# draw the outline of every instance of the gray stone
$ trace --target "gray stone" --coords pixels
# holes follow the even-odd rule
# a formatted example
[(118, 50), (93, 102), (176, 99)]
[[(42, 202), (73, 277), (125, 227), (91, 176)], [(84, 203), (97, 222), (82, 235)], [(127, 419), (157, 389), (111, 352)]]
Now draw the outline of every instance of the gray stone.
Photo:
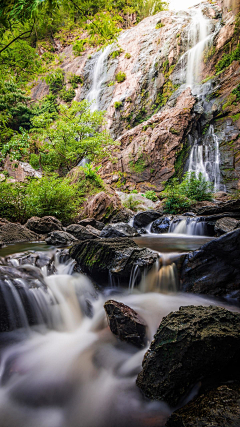
[(71, 234), (67, 232), (63, 231), (54, 231), (50, 233), (45, 240), (47, 244), (57, 246), (68, 246), (78, 241), (78, 239)]
[(106, 226), (105, 227), (101, 232), (100, 237), (108, 238), (119, 237), (137, 237), (141, 235), (136, 231), (136, 229), (125, 223), (117, 223), (115, 224), (110, 224)]

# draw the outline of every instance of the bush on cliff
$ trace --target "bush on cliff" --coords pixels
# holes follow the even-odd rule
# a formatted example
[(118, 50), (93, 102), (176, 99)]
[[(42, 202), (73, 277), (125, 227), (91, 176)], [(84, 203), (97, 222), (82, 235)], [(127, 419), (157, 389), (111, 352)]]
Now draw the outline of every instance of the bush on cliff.
[(213, 185), (205, 179), (201, 173), (197, 177), (194, 172), (191, 173), (186, 173), (181, 183), (179, 181), (177, 178), (172, 179), (171, 183), (166, 187), (162, 195), (166, 197), (164, 204), (165, 212), (175, 214), (180, 213), (189, 209), (189, 207), (197, 201), (212, 200)]

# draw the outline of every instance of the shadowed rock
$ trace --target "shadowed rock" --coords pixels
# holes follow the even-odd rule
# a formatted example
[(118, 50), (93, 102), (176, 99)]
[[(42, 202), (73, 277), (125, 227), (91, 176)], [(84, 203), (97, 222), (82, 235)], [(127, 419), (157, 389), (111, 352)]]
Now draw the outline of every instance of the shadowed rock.
[(147, 211), (141, 212), (135, 215), (133, 225), (135, 228), (139, 228), (147, 226), (149, 224), (160, 217), (161, 215), (162, 214), (156, 211), (149, 211), (151, 210)]
[(40, 236), (32, 231), (18, 223), (14, 223), (8, 222), (7, 223), (3, 223), (0, 227), (0, 241), (3, 243), (24, 242), (32, 241), (36, 241), (40, 240)]
[(165, 427), (211, 427), (215, 426), (220, 427), (236, 427), (240, 425), (240, 383), (231, 384), (231, 383), (226, 385), (222, 385), (216, 389), (209, 391), (198, 397), (180, 409), (174, 412), (167, 422)]
[(240, 221), (236, 220), (235, 218), (225, 217), (226, 218), (222, 218), (216, 221), (214, 229), (216, 236), (220, 236), (221, 235), (232, 231), (240, 226)]
[(67, 232), (63, 231), (52, 231), (45, 240), (47, 244), (61, 247), (62, 246), (68, 246), (76, 242), (77, 242), (77, 238), (75, 237), (71, 234)]
[(94, 227), (96, 229), (101, 231), (105, 226), (106, 225), (102, 222), (98, 221), (93, 218), (87, 218), (78, 222), (78, 224), (85, 227), (90, 226)]
[(131, 308), (124, 304), (113, 300), (109, 300), (104, 304), (104, 308), (107, 314), (109, 326), (113, 334), (117, 335), (121, 341), (125, 341), (134, 345), (138, 347), (145, 347), (146, 324), (144, 320)]
[(240, 229), (237, 229), (205, 244), (199, 250), (187, 255), (184, 261), (181, 272), (180, 281), (182, 290), (189, 292), (200, 293), (218, 296), (223, 296), (230, 295), (235, 298), (240, 298), (240, 265), (239, 261), (240, 257)]
[(145, 395), (151, 399), (163, 400), (173, 406), (200, 380), (212, 377), (213, 379), (236, 379), (240, 373), (239, 361), (240, 343), (240, 315), (219, 307), (186, 306), (180, 307), (179, 311), (171, 313), (163, 319), (143, 360), (142, 369), (137, 378), (137, 385), (141, 388)]
[(66, 229), (66, 232), (69, 233), (75, 237), (79, 240), (94, 239), (97, 237), (95, 233), (94, 235), (90, 230), (83, 226), (78, 224), (71, 224), (73, 225), (69, 225)]
[(36, 233), (41, 234), (46, 234), (52, 231), (58, 230), (62, 232), (63, 228), (61, 223), (57, 218), (50, 216), (46, 216), (41, 218), (37, 217), (33, 217), (29, 219), (25, 225), (28, 229)]
[(148, 249), (138, 247), (136, 243), (130, 239), (126, 238), (118, 238), (110, 239), (99, 238), (101, 239), (87, 240), (78, 243), (70, 249), (70, 256), (75, 259), (83, 271), (88, 274), (98, 283), (107, 286), (110, 274), (112, 279), (116, 279), (121, 285), (129, 285), (129, 279), (133, 267), (138, 266), (140, 271), (149, 270), (157, 259), (157, 254)]
[(122, 222), (123, 223), (111, 224), (107, 225), (101, 232), (100, 237), (108, 238), (119, 237), (137, 237), (141, 235), (136, 231), (136, 229), (127, 224)]

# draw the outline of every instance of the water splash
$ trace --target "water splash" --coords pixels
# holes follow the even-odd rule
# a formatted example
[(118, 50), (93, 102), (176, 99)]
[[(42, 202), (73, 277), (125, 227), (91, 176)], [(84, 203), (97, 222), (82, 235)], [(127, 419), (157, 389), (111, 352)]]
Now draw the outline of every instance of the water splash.
[(178, 274), (176, 266), (174, 259), (176, 258), (176, 254), (170, 253), (172, 254), (167, 254), (159, 253), (159, 258), (156, 262), (151, 270), (147, 275), (143, 276), (140, 284), (139, 289), (143, 292), (149, 292), (172, 293), (177, 292), (178, 288)]

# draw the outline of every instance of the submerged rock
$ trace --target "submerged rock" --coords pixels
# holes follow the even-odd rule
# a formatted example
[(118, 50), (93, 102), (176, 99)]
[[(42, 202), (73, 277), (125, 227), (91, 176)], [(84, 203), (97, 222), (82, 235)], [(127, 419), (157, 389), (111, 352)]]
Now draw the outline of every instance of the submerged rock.
[(237, 229), (205, 244), (197, 251), (188, 254), (185, 259), (182, 268), (180, 278), (181, 287), (182, 291), (213, 295), (218, 296), (223, 296), (230, 295), (236, 298), (240, 298), (240, 265), (239, 261), (240, 257), (240, 229)]
[(100, 237), (108, 238), (117, 237), (137, 237), (141, 235), (136, 231), (136, 229), (127, 224), (122, 222), (123, 223), (111, 224), (107, 225), (101, 232)]
[(173, 406), (201, 379), (208, 379), (216, 377), (220, 382), (221, 378), (228, 379), (237, 378), (240, 373), (239, 361), (240, 341), (240, 315), (219, 307), (186, 306), (180, 307), (179, 311), (171, 313), (163, 319), (143, 360), (142, 369), (137, 378), (137, 384), (148, 398), (163, 400)]
[(146, 326), (147, 326), (145, 322), (133, 309), (122, 303), (113, 300), (109, 300), (104, 304), (104, 308), (107, 314), (109, 326), (113, 334), (117, 335), (120, 340), (125, 341), (134, 345), (141, 348), (145, 346)]
[(166, 423), (166, 427), (216, 427), (236, 427), (240, 425), (240, 383), (230, 383), (225, 385), (220, 386), (216, 389), (211, 390), (201, 395), (180, 409), (174, 412)]
[(229, 217), (225, 217), (216, 221), (214, 229), (216, 236), (219, 236), (226, 233), (230, 232), (239, 227), (240, 227), (240, 221), (237, 220), (237, 219)]
[(148, 225), (152, 222), (160, 217), (161, 217), (161, 213), (160, 213), (156, 211), (151, 210), (147, 211), (141, 212), (135, 215), (134, 218), (133, 226), (136, 228), (146, 227)]
[(47, 244), (57, 246), (68, 246), (78, 241), (78, 239), (71, 234), (67, 232), (63, 231), (54, 231), (50, 233), (45, 240)]
[(56, 218), (52, 216), (46, 216), (41, 218), (37, 217), (31, 217), (27, 222), (25, 225), (28, 229), (36, 233), (41, 234), (46, 234), (52, 231), (58, 230), (62, 232), (63, 228), (61, 222)]
[(7, 223), (2, 223), (2, 225), (0, 225), (0, 240), (2, 243), (6, 243), (23, 242), (36, 241), (40, 240), (41, 237), (37, 234), (25, 227), (18, 223), (5, 222)]
[(73, 225), (69, 225), (66, 229), (66, 232), (69, 233), (75, 237), (79, 240), (94, 239), (97, 237), (95, 233), (94, 235), (90, 230), (83, 226), (78, 224), (71, 224)]
[(83, 272), (88, 274), (99, 284), (107, 286), (110, 276), (112, 280), (116, 280), (121, 285), (128, 285), (131, 272), (133, 267), (138, 266), (140, 272), (150, 269), (153, 265), (157, 258), (157, 254), (146, 248), (141, 248), (132, 240), (128, 238), (120, 238), (108, 239), (100, 238), (102, 239), (86, 240), (78, 243), (70, 249), (70, 256), (75, 259), (80, 266)]

